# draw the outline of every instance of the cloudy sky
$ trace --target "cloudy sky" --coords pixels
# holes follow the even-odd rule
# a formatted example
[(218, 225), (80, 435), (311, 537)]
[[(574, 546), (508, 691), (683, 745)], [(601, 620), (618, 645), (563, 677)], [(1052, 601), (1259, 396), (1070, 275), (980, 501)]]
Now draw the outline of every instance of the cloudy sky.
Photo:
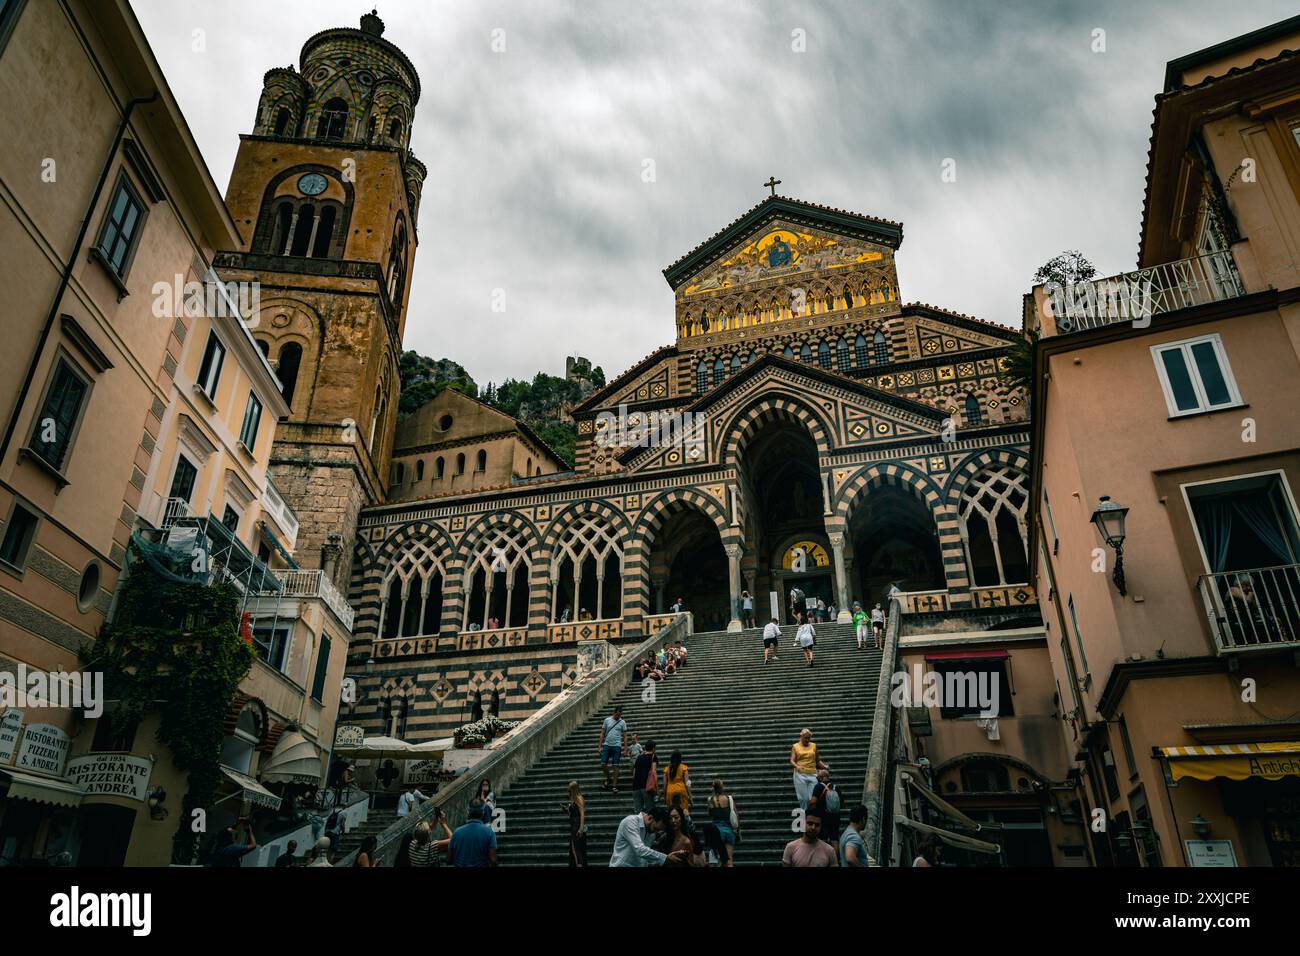
[[(584, 354), (612, 376), (674, 337), (672, 296), (660, 270), (762, 199), (765, 179), (776, 174), (782, 194), (904, 222), (905, 238), (898, 260), (903, 297), (1014, 326), (1034, 268), (1062, 249), (1079, 248), (1107, 275), (1134, 265), (1151, 112), (1166, 61), (1296, 13), (1284, 0), (1065, 3), (1046, 0), (926, 0), (811, 2), (381, 0), (378, 12), (422, 76), (423, 91), (413, 131), (413, 150), (428, 166), (405, 347), (461, 362), (479, 383), (563, 369), (565, 354)], [(219, 185), (227, 184), (241, 133), (251, 131), (265, 69), (296, 63), (303, 41), (322, 28), (355, 25), (374, 0), (134, 0), (138, 15)], [(944, 160), (955, 160), (956, 182), (942, 181)], [(505, 312), (491, 309), (496, 289), (504, 290)]]

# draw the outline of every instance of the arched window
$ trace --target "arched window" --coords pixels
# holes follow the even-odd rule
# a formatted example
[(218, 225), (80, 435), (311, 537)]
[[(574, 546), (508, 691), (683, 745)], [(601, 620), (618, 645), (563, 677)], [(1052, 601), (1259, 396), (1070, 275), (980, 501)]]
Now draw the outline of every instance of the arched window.
[(324, 106), (317, 123), (317, 139), (323, 141), (335, 141), (343, 139), (345, 134), (348, 115), (348, 108), (346, 102), (341, 98), (335, 97), (327, 102)]
[(314, 258), (329, 258), (338, 211), (333, 203), (326, 203), (321, 206), (318, 218), (315, 224), (310, 254)]
[(725, 375), (725, 364), (722, 358), (718, 357), (714, 364), (713, 386), (718, 386), (723, 382)]
[(440, 456), (436, 459), (435, 472), (437, 480), (442, 480), (445, 475), (445, 461), (444, 457)]
[(399, 487), (404, 483), (405, 473), (404, 463), (398, 462), (393, 464), (392, 483), (394, 487)]
[(378, 117), (373, 115), (369, 119), (367, 128), (366, 143), (374, 143), (376, 137)]
[(407, 253), (406, 228), (404, 219), (399, 215), (394, 231), (389, 256), (389, 268), (388, 285), (389, 297), (395, 307), (400, 307), (405, 288), (406, 276), (406, 257)]
[(464, 475), (466, 459), (464, 453), (457, 454), (456, 470), (455, 475), (460, 476)]
[(846, 338), (839, 338), (836, 343), (836, 359), (838, 370), (846, 370), (850, 368), (850, 354), (848, 342)]
[(286, 403), (291, 405), (295, 391), (303, 353), (302, 347), (297, 342), (287, 342), (281, 347), (276, 371)]
[(269, 360), (269, 342), (262, 339), (256, 339), (258, 346), (264, 356)]
[(287, 131), (292, 118), (292, 114), (290, 110), (286, 108), (280, 108), (276, 113), (273, 130), (274, 135), (279, 136), (287, 135)]
[(981, 472), (972, 479), (963, 491), (961, 505), (962, 530), (973, 581), (976, 586), (993, 586), (1026, 583), (1028, 578), (1027, 548), (1023, 519), (1027, 498), (1024, 473), (1008, 466), (998, 466)]
[(310, 246), (316, 219), (316, 208), (314, 203), (306, 202), (300, 204), (295, 211), (290, 225), (292, 231), (288, 247), (283, 254), (301, 257), (307, 256)]
[(701, 360), (696, 370), (696, 391), (702, 393), (708, 390), (709, 386), (709, 372), (707, 360)]
[(419, 459), (416, 463), (415, 470), (415, 481), (419, 482), (424, 480), (425, 463), (423, 459)]
[(759, 357), (759, 353), (755, 350), (754, 350), (749, 353), (748, 364), (752, 364), (757, 361)]
[(883, 332), (878, 330), (875, 334), (873, 340), (874, 362), (879, 365), (888, 364), (889, 359), (888, 348)]
[(868, 352), (866, 338), (860, 334), (855, 338), (854, 351), (854, 362), (856, 367), (865, 367), (868, 363)]
[(742, 363), (739, 353), (732, 356), (731, 369), (732, 373), (736, 372), (742, 367)]
[(800, 357), (803, 362), (811, 362), (812, 358), (812, 352), (808, 344), (806, 343), (802, 345), (800, 352)]
[(980, 405), (978, 400), (973, 393), (968, 393), (965, 399), (964, 410), (965, 424), (968, 426), (977, 426), (982, 424), (982, 417)]
[(784, 348), (783, 353), (784, 357), (789, 358), (793, 358), (794, 356), (792, 346), (788, 345)]
[(831, 369), (831, 353), (829, 345), (826, 341), (821, 341), (818, 346), (818, 363), (824, 369)]
[(495, 619), (501, 627), (521, 627), (526, 626), (529, 600), (528, 585), (530, 561), (521, 533), (499, 526), (487, 533), (480, 541), (473, 554), (466, 562), (465, 577), (466, 601), (462, 628), (467, 630), (472, 623), (486, 629), (489, 619)]
[(400, 142), (402, 135), (403, 123), (398, 119), (392, 119), (389, 124), (389, 139)]
[(439, 632), (442, 612), (444, 571), (440, 557), (423, 541), (415, 541), (390, 567), (383, 586), (384, 601), (380, 613), (379, 632), (382, 638), (410, 637), (424, 635), (435, 635)]
[(372, 425), (367, 445), (372, 451), (375, 449), (375, 439), (379, 430), (378, 426), (383, 417), (385, 402), (382, 392), (382, 384), (376, 390)]
[(487, 461), (487, 454), (485, 450), (478, 450), (476, 458), (476, 471), (485, 473)]
[(623, 548), (613, 528), (604, 517), (594, 514), (585, 514), (576, 520), (565, 532), (557, 543), (550, 570), (552, 589), (551, 621), (560, 621), (568, 609), (567, 621), (582, 621), (585, 611), (593, 620), (621, 619), (624, 557)]

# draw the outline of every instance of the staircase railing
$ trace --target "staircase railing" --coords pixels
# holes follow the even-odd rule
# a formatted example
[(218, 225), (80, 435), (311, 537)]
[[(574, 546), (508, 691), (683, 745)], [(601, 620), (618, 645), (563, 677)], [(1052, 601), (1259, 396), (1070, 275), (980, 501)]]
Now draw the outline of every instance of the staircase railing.
[(872, 723), (867, 769), (863, 790), (863, 801), (868, 810), (867, 841), (868, 853), (882, 866), (886, 866), (892, 834), (892, 779), (889, 771), (894, 753), (895, 708), (891, 706), (891, 682), (897, 656), (902, 606), (895, 598), (890, 603), (880, 674)]
[[(543, 720), (537, 720), (512, 732), (503, 744), (454, 781), (443, 786), (414, 812), (396, 822), (378, 835), (377, 854), (384, 866), (392, 866), (406, 834), (420, 822), (431, 820), (436, 810), (442, 808), (449, 826), (454, 828), (465, 821), (469, 803), (479, 780), (485, 776), (491, 779), (499, 797), (536, 762), (591, 716), (604, 708), (630, 685), (636, 664), (648, 653), (670, 640), (685, 639), (689, 636), (689, 617), (683, 616), (634, 647), (584, 685), (576, 687), (568, 698), (546, 705), (553, 708)], [(350, 866), (356, 857), (354, 850), (337, 862), (335, 866)]]

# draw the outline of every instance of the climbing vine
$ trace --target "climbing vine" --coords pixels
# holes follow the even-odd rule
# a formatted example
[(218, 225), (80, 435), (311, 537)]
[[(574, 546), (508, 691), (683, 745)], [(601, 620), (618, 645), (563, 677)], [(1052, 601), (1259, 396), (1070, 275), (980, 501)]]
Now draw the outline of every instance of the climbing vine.
[(170, 749), (175, 766), (187, 773), (187, 789), (172, 847), (172, 863), (192, 864), (200, 836), (192, 826), (193, 810), (208, 807), (221, 779), (220, 763), (225, 717), (240, 683), (252, 667), (255, 651), (239, 634), (239, 594), (232, 586), (185, 582), (158, 573), (145, 561), (134, 562), (119, 597), (119, 609), (113, 624), (104, 628), (85, 657), (87, 668), (103, 672), (107, 698), (120, 701), (113, 717), (117, 726), (134, 729), (148, 713), (159, 713), (158, 740)]

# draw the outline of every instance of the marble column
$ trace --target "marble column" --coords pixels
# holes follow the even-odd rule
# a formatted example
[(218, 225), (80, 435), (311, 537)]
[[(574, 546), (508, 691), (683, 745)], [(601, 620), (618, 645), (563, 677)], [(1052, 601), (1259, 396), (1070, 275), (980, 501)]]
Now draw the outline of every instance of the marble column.
[(852, 623), (852, 616), (850, 607), (848, 581), (844, 557), (844, 535), (840, 532), (830, 532), (828, 536), (832, 549), (838, 601), (837, 623)]
[(744, 629), (740, 618), (741, 594), (741, 574), (740, 563), (742, 552), (741, 544), (727, 544), (725, 548), (728, 560), (729, 580), (731, 599), (731, 618), (727, 627), (727, 632), (739, 632)]

